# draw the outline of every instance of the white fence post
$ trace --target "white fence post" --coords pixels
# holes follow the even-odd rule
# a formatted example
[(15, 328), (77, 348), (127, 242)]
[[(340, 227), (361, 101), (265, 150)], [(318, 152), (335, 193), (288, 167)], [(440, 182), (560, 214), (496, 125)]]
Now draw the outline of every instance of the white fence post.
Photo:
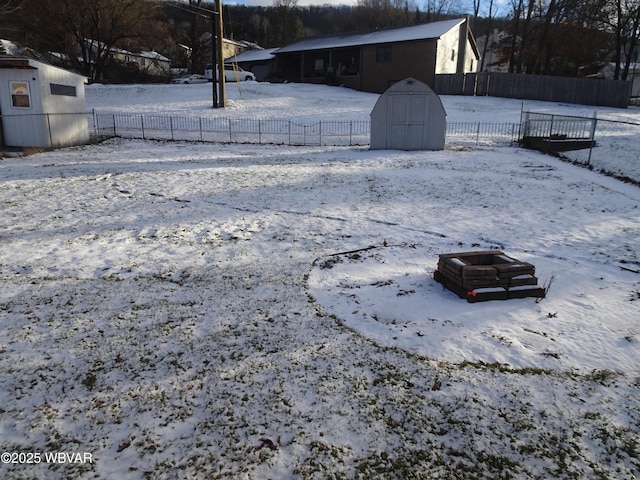
[(100, 138), (99, 137), (99, 132), (97, 123), (97, 119), (95, 111), (95, 107), (94, 109), (92, 109), (93, 122), (94, 128), (94, 134), (96, 139)]

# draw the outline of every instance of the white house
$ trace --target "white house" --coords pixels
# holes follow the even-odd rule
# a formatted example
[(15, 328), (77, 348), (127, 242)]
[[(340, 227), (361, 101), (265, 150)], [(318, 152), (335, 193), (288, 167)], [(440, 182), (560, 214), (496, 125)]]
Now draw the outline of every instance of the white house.
[(26, 57), (14, 56), (0, 56), (0, 114), (1, 118), (0, 139), (5, 146), (54, 148), (88, 143), (89, 135), (84, 86), (86, 81), (85, 77)]
[(134, 66), (137, 71), (146, 73), (151, 76), (171, 78), (171, 60), (157, 52), (151, 51), (132, 52), (127, 50), (116, 48), (110, 49), (110, 56), (117, 61), (128, 66)]
[[(630, 63), (629, 68), (629, 74), (627, 80), (632, 81), (631, 93), (631, 97), (635, 98), (640, 97), (640, 63)], [(587, 75), (587, 78), (611, 80), (614, 78), (615, 68), (615, 64), (611, 62), (603, 66), (597, 74)], [(624, 69), (624, 66), (620, 67)]]

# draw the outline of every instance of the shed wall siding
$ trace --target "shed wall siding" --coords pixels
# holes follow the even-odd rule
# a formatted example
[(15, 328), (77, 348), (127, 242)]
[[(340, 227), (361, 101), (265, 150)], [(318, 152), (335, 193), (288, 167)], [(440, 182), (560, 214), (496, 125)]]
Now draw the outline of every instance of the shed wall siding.
[[(47, 148), (86, 144), (89, 140), (89, 134), (84, 87), (84, 77), (34, 60), (29, 60), (29, 64), (34, 68), (0, 68), (0, 110), (1, 114), (4, 145), (19, 147), (42, 147)], [(26, 108), (13, 107), (10, 86), (14, 81), (27, 82), (30, 88), (30, 106)], [(76, 95), (55, 95), (51, 93), (51, 84), (74, 88)]]
[[(23, 146), (46, 147), (49, 143), (44, 117), (40, 116), (41, 110), (41, 100), (38, 71), (31, 69), (1, 69), (0, 74), (0, 111), (2, 115), (3, 142), (8, 146)], [(30, 107), (14, 107), (12, 103), (11, 82), (25, 82), (29, 84), (30, 102)]]
[[(88, 143), (89, 139), (88, 121), (85, 113), (86, 107), (84, 84), (84, 79), (76, 74), (48, 65), (40, 65), (39, 68), (41, 80), (40, 84), (43, 113), (52, 114), (47, 116), (47, 126), (50, 130), (49, 146), (54, 148)], [(51, 94), (51, 83), (75, 87), (76, 96), (56, 95)]]
[(446, 119), (446, 113), (439, 97), (424, 83), (412, 78), (406, 78), (392, 86), (380, 96), (371, 114), (370, 149), (428, 150), (443, 150), (445, 141)]
[[(84, 78), (70, 72), (48, 65), (43, 64), (38, 67), (41, 81), (39, 83), (42, 102), (42, 113), (75, 113), (84, 112), (86, 108), (84, 85)], [(73, 86), (76, 91), (76, 96), (51, 95), (50, 83), (68, 86)]]

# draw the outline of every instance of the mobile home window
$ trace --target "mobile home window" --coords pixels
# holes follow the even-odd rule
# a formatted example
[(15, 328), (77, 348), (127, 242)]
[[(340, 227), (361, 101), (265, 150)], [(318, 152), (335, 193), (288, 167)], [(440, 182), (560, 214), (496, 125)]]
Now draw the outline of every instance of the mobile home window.
[(20, 108), (30, 108), (30, 99), (29, 82), (12, 82), (10, 83), (12, 102), (12, 106)]
[(71, 86), (58, 84), (50, 83), (50, 89), (51, 95), (58, 95), (75, 97), (77, 96), (76, 91), (76, 86)]
[(392, 60), (392, 47), (389, 45), (385, 46), (381, 46), (377, 47), (376, 52), (376, 62), (380, 63), (385, 62), (391, 62)]

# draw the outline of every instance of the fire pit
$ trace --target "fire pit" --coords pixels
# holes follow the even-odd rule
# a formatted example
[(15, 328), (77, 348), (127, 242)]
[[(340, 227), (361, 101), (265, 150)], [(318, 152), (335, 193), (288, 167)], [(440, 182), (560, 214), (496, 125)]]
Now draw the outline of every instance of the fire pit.
[(544, 297), (546, 292), (544, 287), (538, 285), (538, 280), (535, 275), (535, 268), (532, 264), (520, 261), (507, 255), (503, 251), (492, 250), (488, 251), (477, 251), (443, 254), (439, 255), (438, 267), (433, 277), (445, 287), (469, 302), (474, 302), (490, 300), (504, 300), (512, 298), (535, 297)]

